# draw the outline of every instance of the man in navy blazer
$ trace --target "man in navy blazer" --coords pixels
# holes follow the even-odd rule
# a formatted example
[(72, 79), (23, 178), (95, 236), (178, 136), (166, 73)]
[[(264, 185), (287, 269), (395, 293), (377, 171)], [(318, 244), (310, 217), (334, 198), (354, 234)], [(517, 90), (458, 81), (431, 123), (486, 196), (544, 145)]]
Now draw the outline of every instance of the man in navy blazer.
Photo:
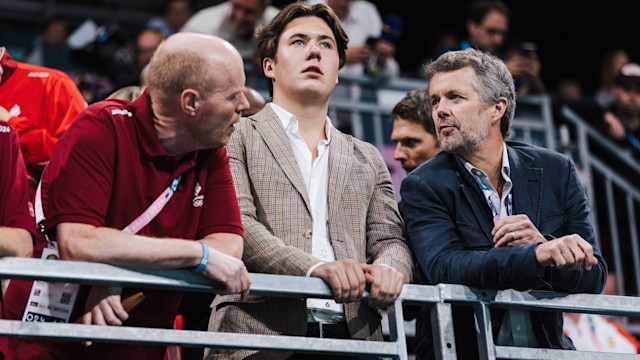
[[(521, 291), (535, 289), (575, 293), (600, 293), (604, 287), (608, 269), (596, 243), (584, 189), (571, 159), (554, 151), (517, 142), (505, 142), (515, 113), (516, 95), (512, 77), (503, 62), (495, 57), (473, 49), (445, 53), (425, 67), (429, 88), (429, 100), (438, 138), (444, 151), (417, 168), (404, 179), (401, 186), (401, 212), (404, 217), (409, 238), (426, 284), (450, 283), (495, 290), (512, 289)], [(539, 312), (510, 309), (505, 311), (495, 310), (491, 311), (494, 340), (498, 345), (567, 349), (574, 348), (569, 338), (562, 333), (562, 312)], [(454, 307), (454, 320), (458, 359), (478, 358), (473, 311), (468, 307)], [(428, 312), (424, 312), (424, 324), (419, 335), (416, 352), (419, 359), (433, 358)]]

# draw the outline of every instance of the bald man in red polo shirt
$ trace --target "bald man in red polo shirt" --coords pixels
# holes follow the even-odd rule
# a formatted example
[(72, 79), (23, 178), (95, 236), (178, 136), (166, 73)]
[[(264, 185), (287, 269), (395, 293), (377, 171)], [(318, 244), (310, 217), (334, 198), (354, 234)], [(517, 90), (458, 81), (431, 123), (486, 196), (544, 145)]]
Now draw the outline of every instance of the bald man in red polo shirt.
[[(241, 259), (243, 248), (243, 229), (225, 147), (241, 114), (249, 105), (243, 91), (245, 80), (241, 55), (228, 42), (213, 36), (178, 32), (159, 46), (150, 64), (148, 89), (133, 102), (124, 100), (105, 100), (92, 105), (82, 112), (58, 143), (41, 184), (45, 231), (51, 240), (56, 240), (62, 259), (100, 262), (123, 266), (164, 269), (190, 268), (221, 284), (220, 293), (248, 295), (250, 283), (249, 275)], [(144, 290), (146, 300), (129, 312), (124, 310), (121, 299), (138, 290), (106, 287), (82, 287), (70, 320), (88, 324), (117, 325), (171, 328), (181, 299), (181, 293), (148, 289)], [(56, 342), (12, 340), (15, 359), (163, 359), (165, 347), (155, 346), (93, 343), (89, 347), (77, 342)], [(141, 214), (152, 215), (152, 220), (146, 225)], [(154, 213), (159, 201), (164, 207)]]

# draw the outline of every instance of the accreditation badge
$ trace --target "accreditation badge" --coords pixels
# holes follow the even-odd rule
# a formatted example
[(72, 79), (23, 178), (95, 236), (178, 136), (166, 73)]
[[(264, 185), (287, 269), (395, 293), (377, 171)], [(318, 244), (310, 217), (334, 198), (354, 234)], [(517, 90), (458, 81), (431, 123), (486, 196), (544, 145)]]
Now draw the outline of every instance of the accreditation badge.
[[(71, 283), (56, 283), (34, 280), (22, 320), (26, 322), (45, 322), (68, 323), (73, 309), (80, 285)], [(50, 241), (48, 247), (43, 250), (41, 258), (45, 260), (58, 260), (60, 259), (56, 241)]]

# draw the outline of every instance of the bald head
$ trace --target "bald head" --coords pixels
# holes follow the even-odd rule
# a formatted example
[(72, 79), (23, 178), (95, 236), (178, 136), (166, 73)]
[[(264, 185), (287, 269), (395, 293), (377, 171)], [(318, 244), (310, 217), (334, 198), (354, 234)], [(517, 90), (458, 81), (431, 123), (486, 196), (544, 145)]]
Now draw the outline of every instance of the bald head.
[(223, 88), (239, 82), (244, 84), (245, 79), (243, 61), (238, 51), (227, 41), (215, 36), (184, 32), (180, 32), (169, 37), (158, 47), (149, 65), (148, 82), (151, 96), (164, 103), (179, 96), (183, 90), (188, 88), (196, 90), (203, 96), (207, 96), (218, 88)]

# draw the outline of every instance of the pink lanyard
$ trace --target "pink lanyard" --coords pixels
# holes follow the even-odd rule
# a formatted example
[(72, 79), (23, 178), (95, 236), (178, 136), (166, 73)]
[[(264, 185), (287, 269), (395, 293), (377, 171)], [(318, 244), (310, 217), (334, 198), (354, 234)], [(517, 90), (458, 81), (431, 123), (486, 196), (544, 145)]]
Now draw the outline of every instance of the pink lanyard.
[(154, 218), (155, 218), (167, 203), (176, 190), (181, 179), (181, 175), (175, 178), (165, 191), (137, 218), (121, 231), (128, 233), (133, 234), (137, 233), (143, 228)]

